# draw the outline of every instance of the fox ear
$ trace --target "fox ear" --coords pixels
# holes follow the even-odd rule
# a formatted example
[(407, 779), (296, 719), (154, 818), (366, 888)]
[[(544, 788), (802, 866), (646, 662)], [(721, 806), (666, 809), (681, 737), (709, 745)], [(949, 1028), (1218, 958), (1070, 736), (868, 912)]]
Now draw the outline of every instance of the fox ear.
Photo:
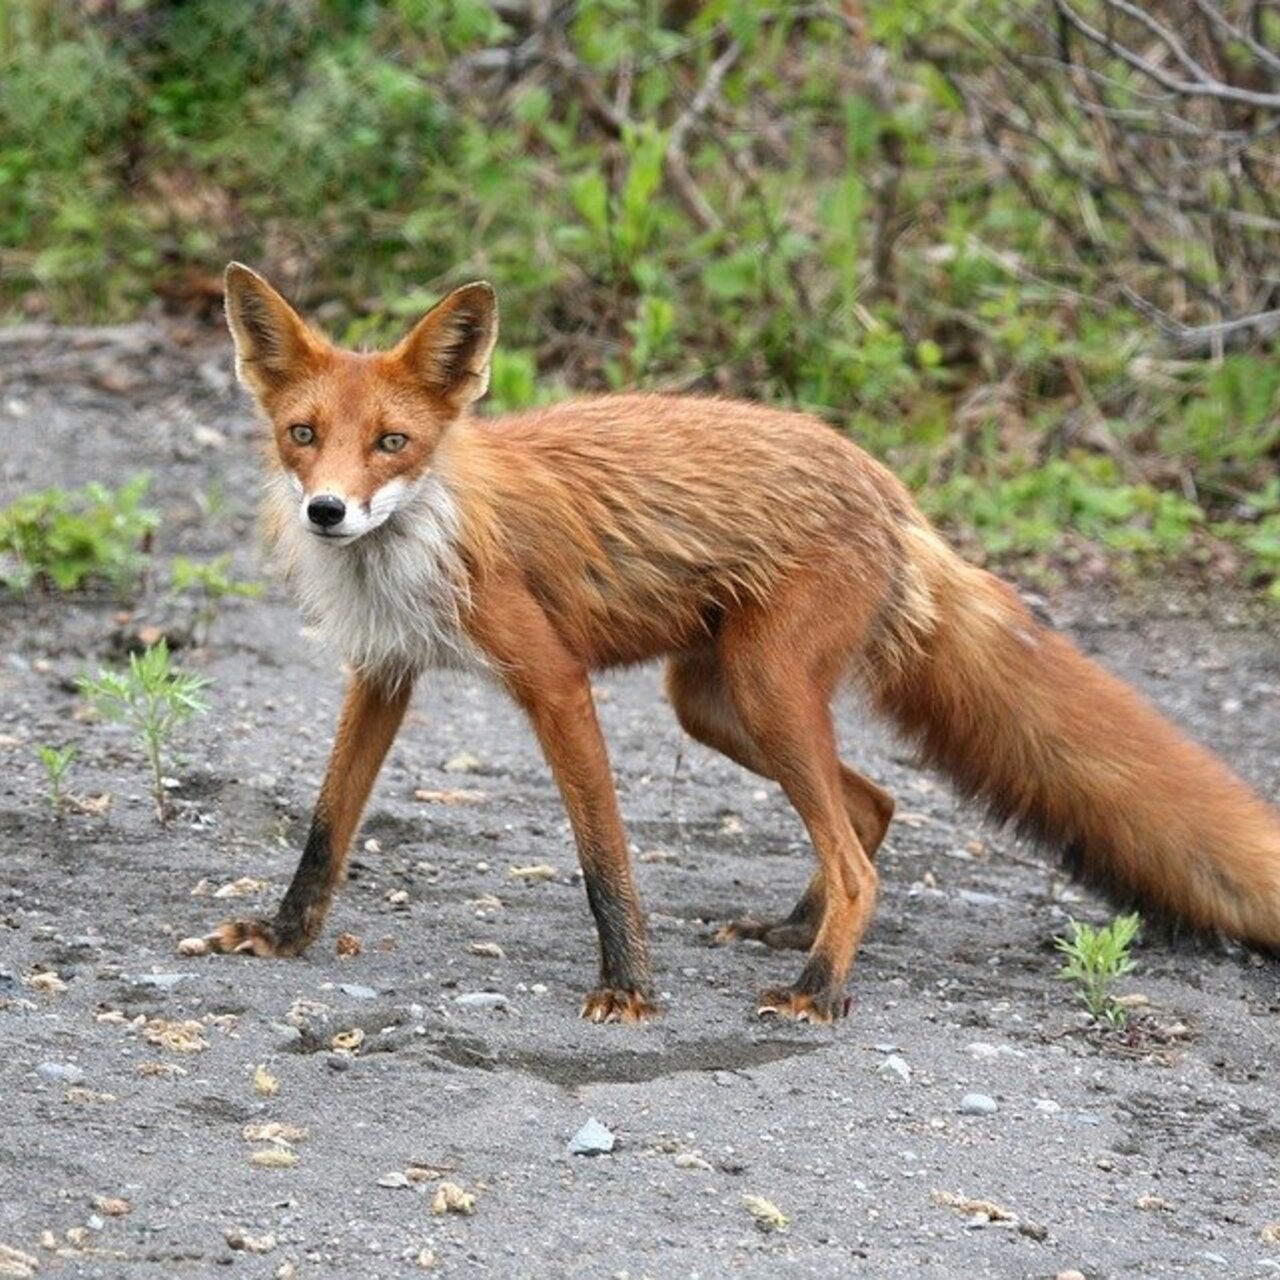
[(231, 262), (225, 272), (225, 305), (227, 321), (236, 347), (236, 372), (241, 383), (256, 394), (271, 390), (289, 379), (319, 347), (319, 341), (301, 317), (264, 278), (241, 263)]
[(489, 382), (491, 358), (498, 334), (498, 312), (496, 296), (492, 286), (485, 282), (477, 282), (460, 287), (448, 295), (423, 317), (396, 349), (395, 354), (421, 382), (453, 408), (460, 411), (484, 394)]

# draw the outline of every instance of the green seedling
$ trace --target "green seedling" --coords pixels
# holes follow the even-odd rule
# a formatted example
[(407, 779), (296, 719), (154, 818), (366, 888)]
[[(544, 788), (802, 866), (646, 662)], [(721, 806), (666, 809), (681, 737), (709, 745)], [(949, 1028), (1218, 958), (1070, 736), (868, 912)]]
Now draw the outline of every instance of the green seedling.
[(1133, 913), (1118, 917), (1107, 926), (1095, 929), (1087, 923), (1071, 920), (1072, 936), (1056, 938), (1055, 946), (1067, 958), (1058, 975), (1061, 979), (1075, 982), (1088, 1009), (1095, 1018), (1105, 1019), (1114, 1026), (1123, 1026), (1127, 1018), (1127, 1011), (1116, 999), (1112, 991), (1115, 980), (1132, 971), (1134, 964), (1128, 952), (1141, 924), (1140, 915)]
[(37, 753), (45, 769), (48, 782), (48, 793), (56, 820), (60, 822), (65, 814), (67, 805), (67, 796), (63, 785), (64, 779), (77, 752), (76, 746), (68, 745), (58, 748), (42, 744), (37, 749)]
[(194, 626), (196, 637), (200, 643), (207, 643), (218, 614), (221, 601), (229, 597), (256, 598), (262, 594), (263, 587), (261, 583), (233, 580), (227, 573), (231, 558), (228, 553), (206, 562), (197, 562), (185, 557), (175, 557), (172, 568), (172, 588), (175, 593), (195, 592), (199, 600)]
[(203, 714), (209, 709), (199, 694), (212, 682), (207, 677), (174, 671), (171, 667), (167, 643), (162, 640), (139, 654), (130, 654), (129, 670), (122, 672), (100, 669), (96, 678), (81, 677), (77, 684), (89, 701), (109, 718), (130, 725), (139, 736), (150, 770), (158, 820), (167, 825), (169, 813), (162, 761), (176, 729), (194, 716)]

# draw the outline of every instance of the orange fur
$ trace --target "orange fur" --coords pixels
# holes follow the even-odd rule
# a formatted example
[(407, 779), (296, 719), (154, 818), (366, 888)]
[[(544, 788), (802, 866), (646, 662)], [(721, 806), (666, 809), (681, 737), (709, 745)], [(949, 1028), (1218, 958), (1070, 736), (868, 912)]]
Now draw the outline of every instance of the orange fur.
[[(306, 469), (343, 476), (344, 493), (376, 493), (392, 470), (434, 505), (403, 508), (370, 534), (325, 562), (346, 591), (376, 578), (370, 607), (415, 610), (422, 602), (385, 596), (422, 520), (433, 586), (446, 581), (460, 641), (437, 618), (435, 635), (493, 670), (529, 715), (569, 811), (601, 940), (601, 982), (583, 1009), (593, 1019), (640, 1018), (652, 1012), (644, 922), (587, 675), (599, 667), (669, 656), (668, 694), (690, 734), (782, 785), (810, 833), (820, 868), (799, 906), (782, 925), (739, 927), (739, 933), (810, 951), (799, 981), (762, 997), (761, 1012), (824, 1020), (841, 1012), (845, 980), (876, 903), (877, 875), (871, 861), (892, 815), (892, 797), (837, 759), (829, 702), (851, 673), (869, 689), (875, 706), (921, 743), (925, 756), (1000, 816), (1061, 847), (1084, 878), (1193, 924), (1268, 945), (1280, 944), (1280, 821), (1218, 761), (1184, 739), (1133, 692), (1034, 621), (1009, 587), (964, 563), (932, 532), (900, 482), (850, 441), (804, 415), (731, 401), (648, 395), (611, 396), (483, 421), (463, 412), (484, 387), (497, 322), (487, 285), (452, 294), (390, 354), (342, 353), (308, 328), (265, 283), (247, 274), (229, 278), (229, 305), (242, 373), (275, 428), (276, 464), (306, 484)], [(354, 661), (371, 683), (395, 688), (412, 681), (440, 650), (405, 642)], [(376, 441), (389, 424), (410, 438), (398, 462), (376, 457)], [(301, 414), (318, 431), (301, 460), (285, 433)], [(312, 555), (305, 533), (292, 532), (294, 555)], [(354, 819), (327, 815), (346, 839)]]

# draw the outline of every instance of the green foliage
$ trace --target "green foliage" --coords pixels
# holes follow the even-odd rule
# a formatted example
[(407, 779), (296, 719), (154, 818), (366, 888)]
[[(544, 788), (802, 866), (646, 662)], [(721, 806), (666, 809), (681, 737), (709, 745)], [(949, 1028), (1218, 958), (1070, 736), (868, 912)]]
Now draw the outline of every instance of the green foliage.
[(1105, 1019), (1113, 1025), (1122, 1026), (1128, 1017), (1125, 1008), (1116, 1001), (1112, 988), (1116, 979), (1132, 971), (1134, 966), (1129, 951), (1141, 924), (1140, 915), (1133, 913), (1118, 917), (1108, 925), (1097, 929), (1084, 922), (1071, 920), (1072, 936), (1055, 938), (1055, 946), (1067, 958), (1058, 975), (1061, 979), (1076, 983), (1089, 1012), (1096, 1018)]
[[(488, 404), (510, 411), (574, 391), (641, 385), (733, 393), (817, 411), (905, 473), (943, 520), (976, 530), (994, 556), (1052, 551), (1059, 521), (1117, 551), (1183, 557), (1210, 533), (1236, 541), (1256, 578), (1280, 580), (1280, 507), (1238, 514), (1265, 486), (1280, 443), (1280, 364), (1265, 355), (1232, 354), (1221, 360), (1153, 361), (1150, 326), (1122, 303), (1109, 266), (1078, 259), (1062, 221), (1131, 254), (1130, 230), (1103, 198), (1030, 161), (1025, 169), (1053, 219), (1010, 180), (991, 181), (990, 139), (977, 139), (956, 76), (970, 67), (996, 74), (1023, 45), (1030, 5), (981, 0), (865, 5), (866, 34), (885, 54), (874, 75), (840, 19), (841, 8), (711, 0), (698, 6), (579, 0), (556, 27), (556, 56), (486, 0), (186, 0), (137, 0), (87, 9), (76, 0), (12, 0), (0, 18), (0, 241), (11, 246), (0, 281), (0, 319), (40, 311), (75, 322), (132, 318), (158, 294), (182, 303), (233, 256), (260, 264), (342, 341), (375, 345), (396, 337), (450, 285), (483, 275), (498, 285), (504, 319)], [(730, 38), (741, 50), (703, 114), (684, 119)], [(1097, 138), (1054, 115), (1068, 159), (1096, 162)], [(1080, 419), (1103, 423), (1116, 448), (1081, 448)], [(24, 554), (5, 581), (58, 578)], [(960, 421), (998, 400), (973, 445)], [(1140, 254), (1117, 264), (1142, 285), (1151, 264)], [(1187, 242), (1173, 256), (1191, 261), (1204, 247)]]
[(0, 512), (0, 582), (15, 592), (34, 586), (72, 592), (95, 583), (105, 583), (124, 596), (132, 588), (146, 560), (144, 548), (158, 521), (158, 514), (142, 505), (150, 478), (141, 474), (114, 491), (94, 482), (72, 493), (54, 489), (25, 495)]
[(101, 669), (96, 677), (81, 677), (77, 682), (81, 691), (103, 715), (129, 725), (137, 735), (149, 766), (158, 819), (164, 824), (168, 821), (167, 791), (164, 784), (163, 759), (176, 729), (192, 718), (209, 710), (200, 693), (212, 682), (207, 677), (172, 670), (167, 642), (162, 640), (139, 654), (131, 654), (128, 670), (123, 672)]
[(37, 746), (37, 754), (45, 769), (48, 783), (50, 803), (56, 819), (60, 822), (65, 814), (67, 799), (63, 783), (66, 775), (77, 753), (75, 745), (65, 745), (59, 748), (48, 745)]
[(194, 592), (199, 601), (195, 622), (195, 628), (202, 641), (207, 642), (223, 600), (229, 598), (256, 598), (262, 595), (264, 589), (261, 583), (235, 580), (227, 575), (232, 556), (228, 553), (202, 563), (194, 561), (184, 556), (175, 556), (172, 566), (172, 588), (175, 593)]

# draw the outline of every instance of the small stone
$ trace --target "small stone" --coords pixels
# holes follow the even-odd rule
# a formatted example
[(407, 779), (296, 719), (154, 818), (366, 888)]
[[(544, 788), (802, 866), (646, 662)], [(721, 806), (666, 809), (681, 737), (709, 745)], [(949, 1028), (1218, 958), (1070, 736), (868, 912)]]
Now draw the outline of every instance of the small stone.
[(410, 1178), (402, 1171), (392, 1171), (378, 1177), (377, 1182), (378, 1187), (390, 1189), (410, 1189), (414, 1184)]
[(988, 1060), (996, 1058), (999, 1054), (999, 1049), (995, 1045), (985, 1042), (973, 1042), (966, 1046), (966, 1052), (975, 1058), (982, 1060)]
[(891, 1054), (883, 1061), (878, 1069), (877, 1073), (880, 1077), (903, 1083), (909, 1083), (911, 1076), (911, 1068), (904, 1059), (895, 1054)]
[(387, 893), (386, 900), (391, 906), (403, 906), (409, 904), (409, 892), (402, 888)]
[(963, 1115), (982, 1116), (995, 1114), (999, 1109), (998, 1104), (994, 1099), (987, 1095), (979, 1093), (970, 1093), (963, 1096), (956, 1110)]
[(101, 1232), (106, 1224), (104, 1220), (97, 1212), (89, 1215), (86, 1221), (86, 1225), (88, 1229), (94, 1232)]
[(468, 992), (455, 997), (455, 1004), (463, 1008), (497, 1010), (506, 1010), (509, 1006), (509, 998), (503, 994), (495, 992)]
[(337, 1072), (344, 1072), (348, 1070), (351, 1064), (350, 1054), (334, 1052), (326, 1056), (326, 1062), (329, 1068)]
[(574, 1135), (568, 1144), (567, 1151), (571, 1155), (593, 1156), (611, 1153), (614, 1149), (616, 1141), (615, 1135), (595, 1118), (589, 1118)]
[(500, 959), (504, 957), (504, 950), (498, 943), (482, 941), (483, 942), (474, 942), (469, 945), (468, 949), (471, 954), (487, 958)]
[(42, 1062), (35, 1069), (41, 1079), (50, 1084), (59, 1084), (76, 1085), (82, 1083), (85, 1078), (85, 1072), (79, 1067), (71, 1063)]
[(1056, 1274), (1055, 1280), (1087, 1280), (1083, 1273), (1075, 1269), (1067, 1269)]
[(98, 1212), (107, 1216), (115, 1217), (126, 1216), (131, 1212), (131, 1203), (126, 1199), (118, 1197), (97, 1197), (94, 1201), (94, 1207)]
[(419, 1269), (426, 1270), (434, 1269), (436, 1265), (436, 1254), (429, 1248), (424, 1247), (420, 1250), (415, 1259), (415, 1264)]
[(1045, 1114), (1058, 1114), (1061, 1110), (1061, 1105), (1052, 1099), (1041, 1098), (1035, 1100), (1033, 1104), (1036, 1111)]
[(192, 936), (180, 940), (176, 945), (177, 954), (187, 957), (203, 956), (209, 952), (209, 945), (207, 940), (201, 937)]
[(337, 988), (353, 999), (364, 1000), (375, 999), (378, 994), (377, 990), (366, 985), (351, 983), (340, 983)]

